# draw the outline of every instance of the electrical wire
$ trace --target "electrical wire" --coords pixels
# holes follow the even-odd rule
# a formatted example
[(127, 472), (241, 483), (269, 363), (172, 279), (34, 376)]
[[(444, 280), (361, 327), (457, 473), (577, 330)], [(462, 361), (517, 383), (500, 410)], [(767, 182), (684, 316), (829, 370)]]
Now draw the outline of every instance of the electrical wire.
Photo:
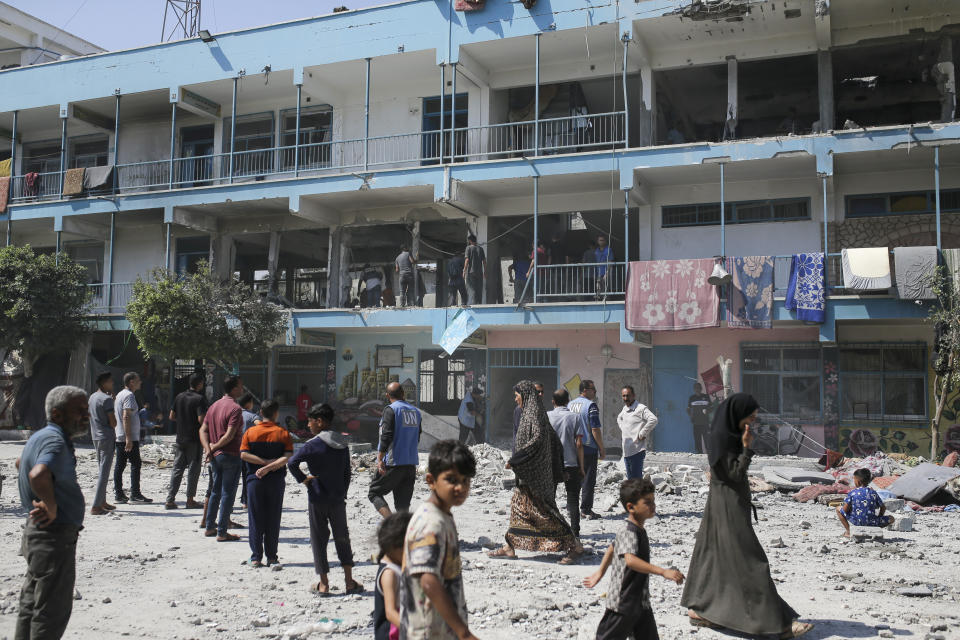
[[(90, 0), (83, 0), (83, 2), (81, 3), (73, 14), (59, 30), (65, 32), (67, 27), (70, 23), (75, 18), (88, 2)], [(44, 51), (41, 51), (39, 55), (29, 64), (33, 65), (44, 55)], [(55, 44), (59, 44), (55, 38), (51, 40), (51, 46)]]

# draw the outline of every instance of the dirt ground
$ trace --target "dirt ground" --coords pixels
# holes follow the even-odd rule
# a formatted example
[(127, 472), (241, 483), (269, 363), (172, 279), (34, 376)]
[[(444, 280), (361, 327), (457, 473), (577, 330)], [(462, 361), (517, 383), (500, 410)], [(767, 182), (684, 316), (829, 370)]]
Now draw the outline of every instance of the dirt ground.
[[(165, 511), (163, 505), (170, 470), (144, 464), (142, 489), (155, 503), (121, 505), (113, 515), (87, 516), (78, 547), (77, 597), (66, 637), (108, 640), (129, 636), (150, 639), (324, 637), (373, 637), (370, 616), (373, 606), (375, 528), (379, 518), (367, 499), (368, 471), (355, 474), (347, 503), (358, 579), (368, 589), (365, 595), (343, 595), (343, 581), (331, 542), (333, 596), (321, 599), (308, 591), (313, 575), (304, 490), (288, 479), (280, 543), (281, 570), (254, 569), (244, 564), (250, 553), (246, 542), (218, 543), (201, 535), (198, 510)], [(832, 509), (817, 504), (798, 504), (785, 494), (758, 495), (760, 521), (755, 529), (767, 552), (781, 595), (807, 620), (817, 624), (810, 639), (871, 638), (875, 637), (960, 638), (960, 513), (920, 513), (912, 533), (887, 532), (884, 542), (844, 543)], [(510, 491), (502, 488), (499, 452), (486, 446), (477, 451), (481, 469), (468, 502), (454, 513), (459, 528), (471, 627), (480, 639), (592, 639), (603, 608), (606, 580), (592, 591), (580, 586), (581, 579), (593, 571), (625, 515), (619, 507), (609, 511), (621, 473), (619, 462), (603, 462), (596, 506), (605, 518), (582, 523), (582, 539), (588, 551), (580, 565), (558, 566), (556, 556), (522, 553), (519, 561), (489, 560), (483, 547), (499, 544), (507, 527)], [(682, 495), (657, 493), (658, 517), (648, 525), (653, 563), (686, 571), (705, 498), (705, 485), (696, 477), (680, 484)], [(18, 503), (14, 465), (23, 443), (0, 443), (0, 468), (6, 477), (0, 502), (0, 537), (5, 551), (0, 566), (0, 638), (12, 638), (24, 563), (18, 552), (24, 515)], [(661, 638), (721, 638), (724, 634), (690, 627), (679, 604), (682, 587), (653, 576), (652, 597)], [(96, 477), (93, 449), (79, 446), (78, 453), (80, 483), (89, 501)], [(306, 625), (333, 619), (336, 631), (307, 631)], [(426, 486), (418, 479), (414, 505), (426, 497)], [(676, 460), (676, 456), (652, 455), (647, 464)], [(237, 511), (234, 519), (245, 524), (247, 514)], [(924, 595), (908, 596), (899, 592), (911, 589)], [(564, 505), (562, 485), (558, 491), (558, 503)]]

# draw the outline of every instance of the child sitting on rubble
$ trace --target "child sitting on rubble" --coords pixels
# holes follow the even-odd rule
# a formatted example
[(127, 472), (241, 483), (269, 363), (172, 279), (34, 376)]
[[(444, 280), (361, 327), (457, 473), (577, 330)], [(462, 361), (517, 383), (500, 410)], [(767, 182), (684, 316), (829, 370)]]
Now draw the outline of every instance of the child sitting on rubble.
[(399, 590), (402, 573), (403, 548), (406, 531), (412, 516), (407, 510), (393, 513), (384, 519), (378, 528), (377, 535), (380, 551), (378, 560), (380, 564), (376, 580), (375, 589), (374, 610), (375, 640), (398, 640), (401, 622)]
[(843, 503), (836, 508), (838, 517), (845, 531), (844, 537), (850, 538), (850, 525), (869, 527), (886, 527), (893, 523), (894, 517), (885, 515), (885, 507), (882, 500), (875, 490), (868, 486), (872, 478), (871, 472), (867, 469), (862, 468), (856, 470), (853, 474), (856, 487), (846, 495)]
[(665, 569), (650, 563), (650, 546), (644, 523), (655, 515), (655, 488), (650, 480), (645, 478), (632, 478), (622, 482), (620, 490), (620, 500), (628, 515), (627, 521), (619, 531), (613, 543), (609, 546), (598, 570), (583, 581), (584, 587), (593, 588), (600, 582), (611, 563), (613, 567), (606, 600), (606, 610), (599, 624), (596, 636), (597, 640), (655, 639), (659, 637), (649, 595), (649, 573), (658, 575), (682, 585), (685, 576), (679, 571), (672, 568)]

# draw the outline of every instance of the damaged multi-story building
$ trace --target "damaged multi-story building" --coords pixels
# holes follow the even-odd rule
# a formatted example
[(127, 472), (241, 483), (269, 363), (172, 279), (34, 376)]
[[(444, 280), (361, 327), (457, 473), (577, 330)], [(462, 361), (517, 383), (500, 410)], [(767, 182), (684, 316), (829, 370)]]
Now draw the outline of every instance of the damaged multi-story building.
[[(960, 124), (955, 121), (960, 6), (950, 0), (640, 0), (633, 2), (412, 0), (118, 52), (99, 53), (0, 72), (0, 134), (10, 139), (0, 158), (13, 158), (5, 241), (64, 253), (88, 267), (97, 329), (88, 349), (93, 362), (133, 367), (135, 355), (123, 309), (135, 280), (159, 265), (183, 273), (205, 259), (222, 278), (237, 277), (289, 309), (289, 330), (264, 360), (235, 363), (246, 384), (260, 397), (277, 397), (289, 415), (301, 387), (338, 408), (347, 428), (366, 439), (376, 424), (385, 382), (399, 380), (428, 417), (427, 434), (455, 436), (460, 403), (474, 386), (484, 393), (486, 432), (494, 441), (510, 439), (514, 382), (533, 377), (550, 389), (593, 379), (599, 390), (608, 449), (618, 449), (619, 387), (629, 383), (660, 418), (653, 445), (663, 451), (695, 450), (687, 404), (695, 381), (721, 357), (730, 361), (730, 384), (759, 397), (770, 450), (811, 456), (823, 449), (928, 452), (933, 380), (928, 304), (901, 298), (895, 288), (862, 292), (844, 287), (840, 252), (864, 247), (960, 247)], [(746, 331), (720, 326), (689, 331), (629, 331), (624, 311), (629, 262), (766, 255), (776, 261), (772, 328)], [(806, 324), (783, 305), (793, 254), (826, 253), (825, 322)], [(463, 254), (468, 234), (475, 234), (487, 260), (482, 303), (450, 307), (452, 257)], [(364, 272), (379, 271), (382, 287), (401, 297), (395, 259), (405, 245), (417, 261), (411, 306), (361, 306)], [(181, 387), (192, 362), (155, 372), (159, 404)], [(946, 419), (946, 446), (960, 449), (960, 425)], [(590, 252), (599, 234), (608, 238), (611, 255)], [(535, 236), (545, 247), (530, 270)], [(85, 167), (86, 187), (66, 177)]]

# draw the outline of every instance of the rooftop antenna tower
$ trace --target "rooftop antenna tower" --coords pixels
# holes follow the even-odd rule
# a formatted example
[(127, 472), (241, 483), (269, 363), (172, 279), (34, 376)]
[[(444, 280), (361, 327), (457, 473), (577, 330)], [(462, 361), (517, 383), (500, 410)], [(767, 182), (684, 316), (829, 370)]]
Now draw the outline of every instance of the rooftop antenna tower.
[(161, 41), (167, 41), (192, 38), (197, 37), (200, 29), (201, 5), (201, 0), (166, 0)]

